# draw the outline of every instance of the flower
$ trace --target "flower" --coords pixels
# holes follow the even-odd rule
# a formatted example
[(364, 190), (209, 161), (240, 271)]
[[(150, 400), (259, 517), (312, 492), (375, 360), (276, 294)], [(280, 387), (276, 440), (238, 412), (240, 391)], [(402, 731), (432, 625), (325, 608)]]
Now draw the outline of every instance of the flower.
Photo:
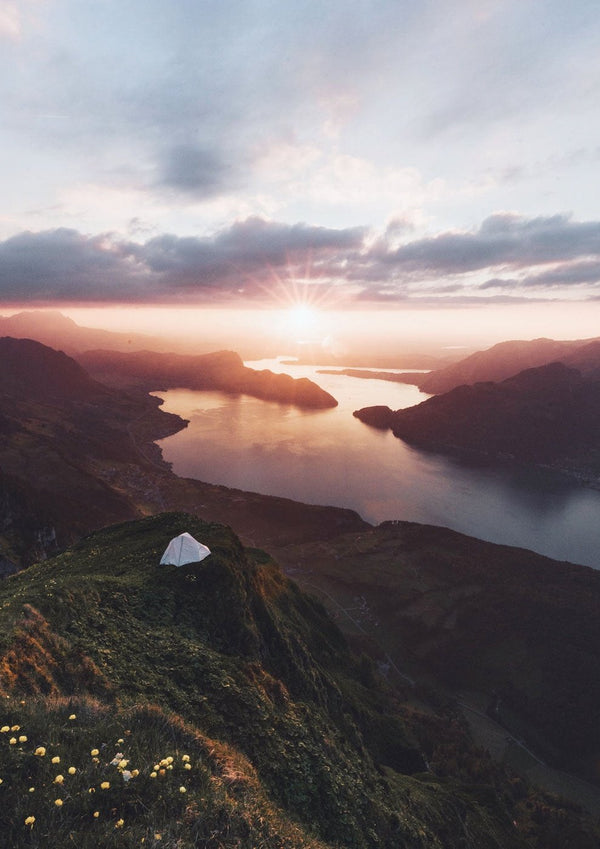
[(24, 743), (27, 742), (27, 738), (28, 739), (26, 735), (22, 735), (20, 736), (19, 736), (18, 740), (20, 743)]
[(54, 756), (51, 761), (52, 764), (56, 764), (60, 763), (60, 757), (58, 756)]
[(182, 757), (182, 761), (185, 763), (189, 762), (190, 760), (190, 756), (186, 754), (185, 753)]
[(35, 822), (35, 816), (30, 816), (26, 817), (24, 821), (24, 824), (30, 826), (32, 829)]
[(123, 738), (119, 738), (117, 741), (117, 745), (118, 743), (119, 745), (124, 743), (124, 739)]
[(13, 725), (10, 730), (14, 732), (16, 732), (20, 730), (20, 725)]
[(122, 770), (122, 775), (125, 782), (127, 782), (131, 779), (132, 775), (132, 773), (128, 770)]
[(74, 775), (76, 772), (76, 768), (73, 766), (72, 766), (68, 768), (68, 772), (70, 775)]
[(98, 818), (100, 816), (99, 811), (94, 811), (93, 813), (93, 817), (96, 818)]
[(9, 730), (10, 732), (10, 727), (6, 725), (0, 728), (0, 733), (7, 733)]
[(64, 776), (61, 774), (59, 774), (55, 777), (54, 782), (54, 783), (61, 784), (64, 782)]
[(191, 764), (186, 762), (184, 765), (184, 769), (189, 770), (193, 769), (192, 768)]
[(110, 782), (106, 781), (105, 781), (100, 784), (100, 788), (103, 790), (106, 790), (110, 788)]
[(46, 748), (42, 746), (38, 746), (40, 747), (37, 747), (34, 753), (36, 755), (42, 757), (44, 757), (46, 753)]
[(183, 794), (187, 792), (187, 791), (186, 787), (182, 786), (179, 787), (179, 792)]
[(158, 772), (154, 771), (150, 773), (150, 778), (154, 779), (155, 778), (157, 777), (157, 773)]
[(129, 762), (127, 759), (122, 758), (118, 763), (117, 765), (119, 769), (125, 769)]
[(63, 800), (59, 798), (57, 798), (54, 803), (56, 807), (61, 807), (63, 804)]
[(93, 748), (90, 753), (91, 755), (91, 756), (95, 757), (95, 756), (99, 755), (99, 751), (97, 748)]
[(35, 791), (35, 787), (30, 787), (28, 791), (30, 793), (36, 792)]
[(12, 745), (16, 745), (17, 741), (18, 740), (14, 737), (11, 737), (9, 741), (9, 744)]
[(76, 719), (76, 714), (72, 714), (67, 718), (72, 721)]
[(135, 778), (136, 777), (139, 775), (139, 770), (137, 769), (135, 769), (131, 771), (131, 777)]
[(122, 828), (124, 824), (124, 821), (121, 817), (115, 824), (115, 828)]

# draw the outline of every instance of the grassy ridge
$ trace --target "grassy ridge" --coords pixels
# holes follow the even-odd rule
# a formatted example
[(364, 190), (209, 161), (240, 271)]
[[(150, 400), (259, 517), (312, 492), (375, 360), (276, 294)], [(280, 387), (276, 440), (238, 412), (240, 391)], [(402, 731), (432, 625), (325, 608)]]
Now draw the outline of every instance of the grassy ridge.
[[(423, 736), (423, 723), (413, 717), (408, 731), (399, 706), (367, 664), (356, 660), (318, 602), (300, 593), (265, 552), (243, 548), (230, 529), (180, 514), (165, 514), (94, 533), (62, 555), (8, 579), (0, 587), (0, 690), (5, 702), (0, 720), (9, 730), (0, 735), (0, 791), (5, 794), (4, 827), (11, 831), (11, 846), (46, 845), (41, 838), (53, 834), (52, 846), (66, 846), (73, 833), (76, 845), (129, 846), (155, 841), (162, 846), (316, 846), (321, 843), (359, 847), (433, 847), (437, 849), (536, 846), (513, 823), (515, 799), (507, 785), (502, 793), (468, 787), (469, 770), (457, 778), (426, 774), (422, 751), (433, 751)], [(214, 553), (202, 563), (179, 568), (157, 565), (169, 538), (186, 529), (207, 544)], [(47, 771), (48, 755), (62, 745), (60, 766), (75, 766), (74, 775), (61, 773), (71, 796), (54, 809), (55, 776)], [(94, 818), (102, 780), (118, 795)], [(90, 817), (103, 823), (100, 840), (89, 842)], [(123, 759), (140, 773), (125, 782), (118, 765)], [(189, 755), (194, 770), (187, 785), (183, 755)], [(162, 775), (154, 767), (170, 756), (173, 760)], [(34, 754), (39, 746), (47, 748), (44, 758)], [(96, 790), (86, 796), (85, 783)]]

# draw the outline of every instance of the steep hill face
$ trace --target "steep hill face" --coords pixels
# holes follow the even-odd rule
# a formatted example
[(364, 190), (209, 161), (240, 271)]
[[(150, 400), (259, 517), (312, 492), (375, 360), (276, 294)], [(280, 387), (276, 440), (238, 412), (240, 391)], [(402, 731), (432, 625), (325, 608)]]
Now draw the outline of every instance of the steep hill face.
[(25, 398), (31, 401), (50, 401), (54, 399), (61, 401), (85, 401), (108, 395), (107, 389), (93, 379), (80, 365), (61, 351), (56, 351), (34, 340), (4, 337), (0, 339), (0, 395), (20, 399)]
[(530, 369), (499, 383), (479, 383), (472, 386), (462, 386), (410, 408), (393, 412), (386, 408), (366, 408), (355, 413), (356, 417), (372, 425), (391, 428), (396, 436), (414, 444), (446, 451), (466, 451), (494, 457), (508, 457), (535, 463), (550, 463), (569, 470), (585, 472), (593, 477), (598, 473), (597, 463), (600, 446), (598, 424), (600, 413), (600, 383), (582, 378), (581, 373), (558, 362), (536, 369)]
[[(144, 496), (140, 490), (135, 499), (130, 491), (141, 486), (144, 471), (154, 468), (138, 446), (144, 443), (144, 429), (152, 425), (154, 439), (161, 429), (166, 436), (184, 425), (179, 417), (160, 412), (155, 398), (129, 395), (108, 388), (95, 381), (71, 358), (35, 341), (1, 338), (0, 343), (0, 434), (0, 554), (16, 564), (27, 564), (82, 534), (105, 524), (143, 514)], [(122, 484), (125, 480), (132, 482), (129, 489)]]
[(587, 347), (586, 369), (581, 369), (585, 375), (594, 368), (600, 367), (600, 344), (597, 339), (590, 345), (590, 340), (560, 341), (543, 338), (529, 341), (507, 341), (475, 353), (458, 362), (423, 376), (417, 375), (410, 376), (410, 382), (414, 381), (422, 391), (431, 394), (439, 394), (448, 392), (461, 385), (470, 385), (480, 382), (498, 382), (515, 375), (524, 370), (541, 366), (557, 361), (579, 368), (584, 365), (584, 360), (578, 360), (579, 352)]
[[(211, 775), (184, 783), (186, 814), (173, 802), (181, 833), (169, 846), (252, 846), (260, 840), (258, 817), (249, 816), (250, 810), (263, 810), (261, 828), (295, 828), (295, 840), (281, 840), (267, 846), (406, 847), (406, 849), (524, 849), (539, 844), (518, 824), (518, 795), (507, 780), (488, 768), (491, 785), (474, 787), (449, 775), (443, 780), (426, 771), (423, 756), (407, 729), (397, 700), (366, 663), (357, 663), (320, 605), (289, 582), (265, 552), (245, 549), (227, 527), (203, 523), (189, 515), (167, 514), (102, 530), (51, 561), (9, 578), (0, 586), (0, 692), (9, 697), (11, 716), (3, 698), (2, 720), (13, 724), (19, 698), (27, 699), (21, 711), (19, 733), (27, 721), (37, 730), (12, 744), (0, 739), (0, 770), (21, 751), (23, 787), (34, 780), (26, 769), (36, 771), (37, 793), (46, 792), (37, 745), (55, 747), (61, 739), (66, 770), (79, 714), (89, 739), (102, 742), (108, 722), (103, 705), (111, 706), (114, 717), (129, 724), (121, 740), (121, 754), (99, 745), (91, 753), (97, 760), (84, 770), (98, 770), (94, 789), (112, 762), (124, 770), (144, 723), (159, 728), (151, 713), (134, 705), (156, 704), (165, 730), (172, 728), (171, 749), (175, 757), (152, 766), (152, 759), (139, 775), (129, 775), (127, 790), (134, 794), (118, 827), (123, 828), (123, 846), (138, 845), (142, 820), (145, 824), (156, 780), (167, 792), (169, 767), (184, 775), (182, 745), (191, 747), (194, 768), (218, 772), (213, 759), (228, 760), (230, 796), (243, 801), (248, 814), (243, 822), (217, 815)], [(77, 844), (93, 826), (86, 778), (85, 792), (78, 790), (77, 779), (62, 775), (61, 784), (74, 781), (65, 826), (57, 819), (53, 845)], [(186, 529), (210, 547), (213, 553), (198, 565), (162, 567), (157, 562), (170, 537)], [(77, 711), (66, 701), (55, 730), (44, 735), (38, 715), (46, 697), (52, 697), (45, 721), (51, 722), (61, 700), (77, 693), (80, 700)], [(22, 839), (11, 846), (26, 845), (23, 824), (10, 820), (21, 789), (14, 776), (3, 790), (9, 801), (3, 816), (14, 833), (20, 824)], [(119, 816), (126, 792), (113, 790), (113, 818)], [(213, 822), (212, 838), (198, 841), (206, 820)], [(432, 719), (412, 717), (412, 727), (432, 727)], [(156, 803), (158, 815), (165, 810), (165, 801)]]
[(251, 395), (266, 400), (272, 400), (307, 408), (328, 408), (337, 406), (337, 400), (307, 378), (295, 379), (285, 374), (276, 374), (268, 370), (258, 371), (245, 367), (237, 352), (223, 351), (199, 355), (166, 354), (148, 351), (125, 354), (109, 351), (89, 351), (77, 357), (79, 362), (93, 375), (103, 382), (113, 386), (142, 388), (147, 391), (172, 388), (205, 389), (218, 389), (230, 393)]
[[(363, 630), (381, 643), (399, 667), (418, 679), (426, 672), (460, 692), (479, 692), (475, 705), (534, 750), (547, 763), (578, 772), (596, 783), (600, 778), (600, 730), (596, 719), (600, 711), (600, 571), (553, 560), (529, 551), (483, 542), (446, 529), (399, 521), (385, 523), (357, 534), (340, 535), (337, 539), (290, 546), (277, 554), (284, 567), (292, 569), (298, 583), (327, 600), (335, 597), (340, 607), (350, 609)], [(340, 618), (351, 632), (353, 622)]]

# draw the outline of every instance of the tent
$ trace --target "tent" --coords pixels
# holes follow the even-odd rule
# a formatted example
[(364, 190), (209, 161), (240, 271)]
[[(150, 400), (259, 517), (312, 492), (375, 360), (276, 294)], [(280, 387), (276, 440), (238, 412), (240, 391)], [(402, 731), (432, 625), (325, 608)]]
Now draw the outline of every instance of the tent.
[(199, 542), (186, 531), (170, 541), (160, 561), (160, 565), (170, 565), (181, 566), (189, 563), (201, 561), (211, 553), (209, 548)]

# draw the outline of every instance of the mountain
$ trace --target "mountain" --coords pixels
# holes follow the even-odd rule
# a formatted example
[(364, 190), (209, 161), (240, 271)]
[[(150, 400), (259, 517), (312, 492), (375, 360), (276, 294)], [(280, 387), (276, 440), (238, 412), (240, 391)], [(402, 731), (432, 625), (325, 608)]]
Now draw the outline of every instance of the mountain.
[[(498, 382), (515, 375), (524, 370), (545, 365), (557, 361), (580, 368), (585, 375), (600, 367), (600, 340), (559, 341), (541, 338), (529, 341), (505, 341), (485, 350), (477, 352), (457, 362), (424, 375), (404, 375), (405, 382), (414, 382), (424, 392), (431, 394), (439, 394), (447, 392), (461, 385), (470, 385), (480, 382)], [(584, 359), (578, 361), (579, 351)], [(587, 354), (582, 353), (587, 347)]]
[(535, 369), (528, 369), (500, 383), (478, 383), (472, 386), (463, 385), (441, 395), (435, 396), (413, 407), (393, 412), (385, 407), (362, 409), (353, 414), (362, 421), (380, 427), (390, 427), (396, 436), (414, 444), (437, 450), (467, 452), (493, 457), (511, 458), (526, 462), (550, 464), (595, 478), (600, 474), (600, 438), (598, 427), (600, 416), (600, 382), (583, 378), (579, 372), (560, 363), (554, 363)]
[(86, 370), (103, 382), (113, 386), (142, 388), (147, 391), (173, 388), (204, 389), (218, 389), (230, 393), (251, 395), (258, 398), (292, 404), (305, 408), (328, 408), (338, 406), (334, 397), (306, 378), (295, 379), (286, 374), (276, 374), (268, 370), (255, 370), (244, 366), (242, 359), (237, 353), (230, 351), (221, 351), (208, 354), (192, 355), (146, 351), (125, 354), (112, 351), (87, 351), (76, 358)]
[(57, 310), (22, 311), (9, 317), (0, 317), (0, 336), (8, 336), (21, 339), (28, 338), (38, 341), (50, 347), (73, 353), (101, 347), (124, 351), (136, 350), (151, 347), (162, 350), (165, 342), (143, 334), (126, 334), (95, 328), (83, 327)]
[[(576, 772), (597, 783), (600, 758), (600, 732), (597, 721), (600, 710), (600, 570), (557, 561), (521, 549), (480, 541), (447, 529), (397, 521), (325, 541), (308, 541), (287, 547), (276, 554), (285, 569), (293, 570), (294, 580), (338, 612), (337, 622), (351, 638), (389, 666), (391, 662), (417, 680), (443, 681), (463, 704), (467, 718), (482, 712), (505, 729), (494, 743), (502, 757), (519, 762), (517, 744), (507, 740), (506, 732), (523, 741), (546, 763)], [(539, 780), (541, 766), (531, 757), (528, 768), (536, 767)], [(596, 809), (600, 814), (600, 790), (596, 790)], [(574, 798), (583, 798), (582, 790), (575, 788)]]
[[(228, 528), (172, 512), (96, 532), (59, 556), (5, 580), (0, 586), (0, 691), (2, 695), (0, 749), (3, 803), (0, 814), (3, 838), (13, 848), (51, 843), (55, 847), (163, 845), (174, 849), (263, 846), (316, 849), (337, 846), (426, 849), (522, 849), (552, 845), (592, 847), (599, 834), (577, 809), (532, 792), (470, 745), (464, 731), (447, 715), (404, 705), (366, 659), (356, 659), (319, 603), (297, 590), (264, 551), (244, 548)], [(179, 568), (157, 565), (168, 540), (185, 528), (213, 550), (202, 563)], [(427, 769), (425, 754), (436, 762)]]
[[(262, 544), (291, 540), (305, 534), (320, 536), (365, 525), (353, 511), (319, 508), (252, 493), (244, 493), (191, 480), (179, 479), (170, 470), (154, 442), (186, 426), (185, 420), (160, 410), (160, 400), (139, 389), (119, 390), (95, 381), (80, 365), (66, 355), (34, 341), (0, 338), (0, 407), (0, 557), (14, 566), (28, 565), (85, 534), (110, 523), (163, 510), (167, 504), (177, 509), (202, 510), (214, 520), (234, 520), (246, 539)], [(221, 373), (232, 375), (228, 365), (233, 362), (233, 374), (247, 376), (236, 355), (217, 355), (206, 359), (213, 364), (212, 380)]]

